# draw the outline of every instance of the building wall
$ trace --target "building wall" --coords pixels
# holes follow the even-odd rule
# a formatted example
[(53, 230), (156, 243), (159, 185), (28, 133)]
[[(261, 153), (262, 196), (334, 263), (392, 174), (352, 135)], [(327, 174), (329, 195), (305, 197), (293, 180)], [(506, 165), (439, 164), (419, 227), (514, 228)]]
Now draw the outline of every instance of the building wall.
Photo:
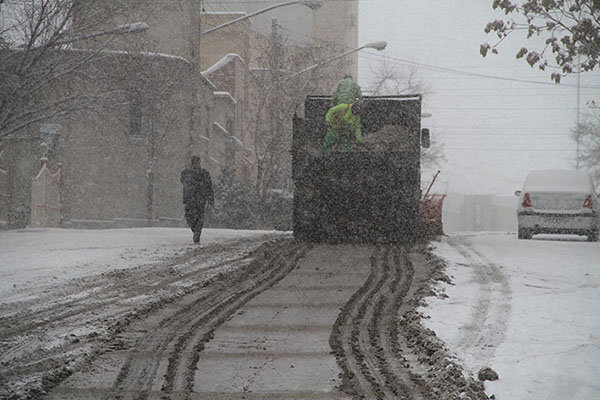
[[(100, 80), (81, 82), (90, 93), (102, 92), (112, 94), (90, 110), (79, 111), (69, 116), (51, 121), (59, 127), (56, 149), (52, 157), (64, 165), (63, 194), (63, 226), (113, 227), (118, 226), (168, 225), (182, 225), (183, 208), (181, 198), (180, 172), (188, 164), (190, 155), (202, 153), (206, 145), (201, 136), (204, 119), (197, 116), (195, 104), (196, 94), (206, 104), (212, 104), (214, 87), (203, 79), (199, 82), (189, 79), (190, 64), (181, 59), (163, 56), (148, 56), (107, 52), (102, 59), (90, 67)], [(73, 82), (69, 81), (54, 91), (73, 90)]]
[[(246, 20), (204, 35), (200, 39), (200, 69), (204, 71), (219, 62), (228, 54), (236, 54), (245, 62), (251, 62), (250, 45), (251, 39), (260, 40), (258, 35), (254, 33), (252, 25), (249, 20)], [(203, 31), (230, 21), (244, 14), (236, 13), (230, 13), (224, 14), (216, 13), (208, 14), (202, 13), (201, 18)]]
[(31, 208), (31, 181), (40, 168), (40, 157), (44, 155), (40, 146), (42, 140), (35, 138), (23, 137), (15, 137), (0, 141), (1, 150), (0, 165), (0, 193), (0, 228), (23, 228), (29, 224)]
[[(282, 7), (200, 37), (200, 32), (238, 17), (245, 12), (251, 12), (279, 2), (275, 1), (254, 2), (240, 1), (224, 2), (207, 0), (203, 2), (167, 2), (156, 0), (151, 0), (144, 2), (138, 2), (136, 7), (113, 18), (113, 25), (134, 21), (144, 21), (150, 26), (149, 30), (136, 36), (136, 40), (118, 39), (110, 43), (111, 48), (118, 50), (141, 50), (168, 54), (183, 57), (190, 61), (196, 72), (208, 69), (228, 54), (238, 54), (245, 64), (245, 72), (236, 71), (235, 77), (244, 77), (246, 86), (252, 85), (247, 70), (268, 67), (266, 54), (271, 37), (274, 17), (280, 27), (279, 33), (283, 36), (286, 54), (303, 53), (307, 47), (315, 51), (310, 57), (299, 57), (288, 56), (281, 67), (293, 72), (332, 57), (356, 46), (358, 9), (356, 2), (323, 2), (323, 6), (315, 11), (300, 5)], [(248, 150), (244, 156), (236, 155), (243, 165), (255, 163), (252, 159), (255, 135), (251, 119), (254, 112), (250, 106), (251, 101), (244, 101), (241, 96), (252, 96), (252, 90), (236, 84), (236, 93), (231, 93), (239, 105), (236, 109), (236, 136), (240, 138)], [(318, 93), (330, 93), (341, 76), (349, 71), (355, 74), (357, 55), (353, 54), (306, 76), (316, 80)], [(210, 114), (206, 104), (199, 103), (200, 118)], [(208, 121), (203, 136), (207, 139), (212, 133), (212, 129), (208, 127), (212, 122)], [(89, 5), (90, 10), (98, 7), (95, 1)], [(217, 91), (232, 91), (218, 86)]]
[(206, 77), (218, 87), (219, 91), (215, 92), (215, 96), (228, 100), (229, 107), (217, 117), (215, 117), (215, 121), (225, 128), (231, 137), (230, 141), (231, 148), (228, 154), (234, 161), (232, 166), (234, 174), (240, 179), (250, 181), (255, 177), (254, 164), (249, 156), (253, 154), (253, 138), (250, 134), (251, 130), (249, 124), (253, 110), (249, 100), (252, 95), (250, 82), (249, 71), (246, 64), (238, 54), (228, 54), (203, 73)]
[[(333, 44), (336, 48), (331, 48), (328, 55), (333, 56), (345, 51), (358, 47), (358, 1), (324, 1), (319, 9), (313, 10), (303, 5), (294, 5), (277, 8), (256, 16), (252, 18), (254, 30), (264, 36), (268, 36), (271, 31), (271, 21), (274, 17), (282, 26), (286, 35), (289, 39), (289, 45), (305, 47), (329, 45)], [(232, 12), (241, 11), (249, 13), (282, 2), (277, 0), (250, 1), (244, 0), (230, 0), (226, 2), (219, 0), (204, 0), (204, 7), (207, 12)], [(340, 74), (351, 73), (357, 77), (358, 54), (353, 54), (347, 58), (348, 63), (344, 65), (342, 70), (337, 69)]]
[[(133, 21), (145, 21), (151, 28), (147, 31), (136, 36), (136, 40), (118, 38), (109, 44), (113, 50), (139, 50), (182, 57), (190, 62), (189, 78), (209, 69), (228, 54), (237, 54), (241, 59), (226, 73), (235, 78), (208, 76), (215, 84), (213, 91), (230, 93), (237, 103), (234, 110), (233, 132), (221, 124), (229, 134), (233, 134), (242, 141), (244, 151), (234, 152), (236, 175), (254, 181), (258, 175), (255, 148), (258, 133), (255, 124), (261, 93), (256, 87), (248, 71), (252, 68), (264, 68), (269, 66), (265, 51), (269, 45), (273, 28), (272, 19), (276, 18), (281, 28), (279, 32), (288, 41), (284, 51), (286, 58), (281, 67), (290, 71), (296, 71), (356, 47), (358, 8), (356, 2), (325, 2), (319, 10), (313, 11), (303, 6), (284, 7), (265, 13), (261, 18), (257, 17), (200, 37), (200, 32), (240, 16), (239, 11), (249, 12), (279, 2), (270, 0), (263, 4), (242, 1), (236, 2), (218, 3), (222, 8), (213, 7), (214, 2), (168, 2), (157, 0), (138, 2), (135, 8), (113, 17), (111, 26)], [(219, 152), (216, 144), (221, 137), (222, 129), (216, 129), (215, 120), (218, 113), (211, 95), (197, 93), (195, 109), (192, 115), (193, 124), (198, 127), (198, 134), (187, 139), (189, 153), (199, 154), (215, 178), (226, 165), (230, 152)], [(354, 54), (306, 76), (318, 82), (316, 93), (330, 93), (338, 79), (346, 72), (356, 73), (357, 54)], [(301, 62), (292, 62), (294, 55), (305, 54), (307, 48), (315, 51), (310, 57), (300, 57)], [(95, 8), (99, 2), (89, 3), (90, 10)], [(107, 129), (122, 129), (122, 127), (109, 125)], [(296, 108), (301, 111), (303, 107), (299, 104)], [(195, 107), (181, 104), (183, 108)], [(203, 3), (205, 10), (199, 8)]]
[[(296, 45), (313, 45), (312, 36), (314, 32), (315, 16), (320, 10), (314, 11), (307, 7), (302, 5), (291, 5), (277, 8), (276, 8), (260, 14), (251, 18), (253, 29), (264, 36), (269, 36), (271, 29), (271, 20), (274, 18), (295, 33), (290, 33), (291, 44)], [(218, 0), (203, 0), (203, 6), (206, 14), (211, 14), (241, 12), (248, 14), (255, 12), (276, 4), (283, 3), (283, 1), (271, 0), (258, 0), (254, 1), (240, 0), (230, 0), (226, 1)]]
[(485, 195), (463, 195), (449, 194), (446, 199), (443, 208), (443, 222), (445, 232), (468, 231), (498, 231), (515, 232), (517, 228), (516, 209), (516, 198), (499, 196)]
[(180, 56), (191, 62), (196, 61), (199, 34), (201, 29), (199, 16), (200, 10), (196, 1), (132, 0), (120, 3), (113, 0), (97, 0), (82, 3), (75, 18), (75, 24), (82, 23), (90, 24), (90, 20), (101, 20), (101, 26), (93, 26), (92, 31), (99, 31), (132, 22), (144, 22), (150, 27), (146, 31), (129, 35), (112, 36), (109, 43), (104, 40), (91, 40), (79, 41), (74, 44), (77, 48), (107, 48), (111, 50), (142, 51)]
[[(333, 2), (324, 2), (321, 8), (316, 12), (315, 17), (314, 37), (318, 39), (317, 44), (333, 44), (330, 55), (336, 55), (358, 47), (358, 1), (335, 1)], [(334, 64), (334, 68), (337, 68), (338, 74), (343, 76), (346, 73), (351, 73), (357, 80), (358, 68), (358, 54), (355, 53), (344, 58), (341, 63)], [(332, 87), (334, 82), (329, 82), (328, 86)]]

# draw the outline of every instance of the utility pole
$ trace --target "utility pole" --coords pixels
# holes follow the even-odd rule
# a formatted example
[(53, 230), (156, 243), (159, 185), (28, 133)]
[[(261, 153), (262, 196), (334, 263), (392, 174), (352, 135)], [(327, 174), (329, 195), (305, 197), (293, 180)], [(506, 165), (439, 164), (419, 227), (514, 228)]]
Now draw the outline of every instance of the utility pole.
[(580, 164), (580, 82), (581, 70), (580, 55), (578, 55), (578, 61), (577, 84), (577, 98), (576, 105), (577, 103), (576, 130), (576, 169), (579, 170)]
[(188, 43), (189, 47), (190, 75), (192, 86), (189, 108), (190, 117), (189, 126), (189, 149), (188, 160), (194, 151), (194, 134), (197, 124), (201, 117), (200, 112), (200, 108), (197, 103), (198, 94), (198, 90), (200, 83), (199, 71), (201, 70), (200, 65), (200, 43), (201, 21), (200, 12), (201, 0), (189, 0), (189, 10), (190, 22)]
[(281, 149), (283, 145), (283, 113), (282, 106), (287, 103), (283, 98), (282, 76), (284, 67), (284, 59), (282, 39), (278, 29), (278, 23), (276, 18), (272, 18), (271, 39), (271, 58), (270, 63), (271, 75), (273, 80), (272, 84), (274, 89), (270, 107), (271, 113), (271, 135), (273, 142), (273, 150), (270, 162), (271, 164), (267, 170), (270, 171), (271, 177), (267, 182), (267, 187), (269, 182), (274, 185), (277, 185), (278, 171), (278, 165), (282, 163), (281, 156)]

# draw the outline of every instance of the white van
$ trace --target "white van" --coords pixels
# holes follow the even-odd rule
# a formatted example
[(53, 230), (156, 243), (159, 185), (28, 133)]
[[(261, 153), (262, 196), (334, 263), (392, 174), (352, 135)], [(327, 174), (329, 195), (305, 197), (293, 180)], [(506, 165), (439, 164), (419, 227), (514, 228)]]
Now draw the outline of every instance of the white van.
[(522, 191), (516, 191), (515, 195), (519, 196), (519, 202), (517, 210), (518, 234), (518, 239), (530, 239), (533, 234), (544, 233), (572, 234), (587, 235), (589, 241), (597, 241), (600, 227), (600, 199), (597, 194), (590, 173), (583, 171), (555, 170), (530, 171), (525, 181)]

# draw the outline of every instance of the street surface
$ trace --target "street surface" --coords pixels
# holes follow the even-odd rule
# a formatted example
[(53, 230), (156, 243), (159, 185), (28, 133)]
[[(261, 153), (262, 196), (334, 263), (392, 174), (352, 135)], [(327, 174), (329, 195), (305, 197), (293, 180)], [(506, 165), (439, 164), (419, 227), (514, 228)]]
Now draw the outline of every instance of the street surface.
[[(7, 301), (2, 304), (2, 391), (13, 398), (86, 399), (166, 399), (189, 398), (193, 399), (278, 398), (292, 399), (385, 398), (434, 399), (440, 395), (470, 391), (482, 393), (482, 386), (462, 376), (460, 366), (443, 358), (443, 344), (423, 328), (415, 311), (419, 298), (427, 293), (433, 271), (442, 268), (425, 246), (333, 246), (296, 243), (289, 234), (267, 233), (188, 249), (158, 262), (60, 281), (53, 285), (41, 285), (41, 294), (19, 292), (18, 288), (7, 288)], [(88, 243), (70, 244), (80, 252)], [(430, 362), (429, 356), (437, 350), (438, 362)], [(16, 262), (16, 252), (7, 251)]]
[[(207, 231), (202, 245), (190, 245), (187, 230), (148, 229), (103, 231), (38, 230), (0, 232), (0, 250), (5, 257), (0, 263), (2, 281), (0, 311), (0, 398), (23, 399), (341, 399), (367, 398), (432, 399), (450, 398), (483, 399), (494, 394), (496, 399), (598, 399), (599, 391), (598, 308), (600, 275), (594, 261), (600, 257), (599, 245), (570, 238), (559, 241), (540, 236), (531, 241), (517, 241), (514, 233), (452, 234), (430, 244), (387, 246), (318, 245), (295, 242), (289, 233)], [(499, 373), (499, 381), (477, 382), (477, 371), (486, 365)], [(23, 238), (39, 240), (41, 249), (25, 253)], [(26, 263), (30, 258), (47, 259), (46, 266)], [(119, 236), (120, 245), (109, 239)], [(101, 246), (90, 246), (89, 238)]]
[(431, 318), (424, 320), (425, 325), (435, 331), (468, 372), (475, 374), (484, 366), (492, 367), (499, 374), (499, 380), (485, 383), (488, 396), (494, 395), (496, 399), (559, 400), (600, 400), (600, 262), (600, 242), (586, 242), (586, 237), (563, 235), (535, 235), (532, 240), (518, 240), (515, 233), (491, 232), (465, 232), (447, 236), (434, 243), (436, 254), (447, 261), (446, 273), (451, 277), (452, 284), (443, 283), (435, 287), (440, 297), (427, 298), (428, 306), (419, 309)]

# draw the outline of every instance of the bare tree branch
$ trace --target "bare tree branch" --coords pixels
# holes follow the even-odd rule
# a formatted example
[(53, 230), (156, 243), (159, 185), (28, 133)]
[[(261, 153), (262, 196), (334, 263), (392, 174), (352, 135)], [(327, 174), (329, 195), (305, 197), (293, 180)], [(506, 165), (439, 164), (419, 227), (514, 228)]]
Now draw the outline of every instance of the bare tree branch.
[[(64, 84), (69, 80), (82, 82), (91, 77), (79, 74), (95, 62), (102, 59), (104, 46), (102, 42), (110, 41), (110, 30), (106, 31), (106, 25), (111, 26), (114, 16), (135, 6), (136, 1), (112, 1), (89, 7), (90, 3), (80, 0), (28, 0), (28, 1), (3, 4), (2, 11), (8, 21), (7, 26), (0, 27), (0, 112), (0, 139), (56, 114), (49, 110), (56, 106), (55, 112), (61, 115), (69, 113), (68, 102), (47, 100), (43, 94)], [(69, 95), (57, 95), (62, 99), (70, 98), (74, 111), (80, 109), (81, 104), (90, 104), (90, 100), (102, 97), (100, 93), (86, 93), (84, 84), (71, 86)], [(65, 45), (84, 38), (95, 32), (108, 34), (94, 40), (92, 44), (94, 49), (86, 52), (71, 50)]]

